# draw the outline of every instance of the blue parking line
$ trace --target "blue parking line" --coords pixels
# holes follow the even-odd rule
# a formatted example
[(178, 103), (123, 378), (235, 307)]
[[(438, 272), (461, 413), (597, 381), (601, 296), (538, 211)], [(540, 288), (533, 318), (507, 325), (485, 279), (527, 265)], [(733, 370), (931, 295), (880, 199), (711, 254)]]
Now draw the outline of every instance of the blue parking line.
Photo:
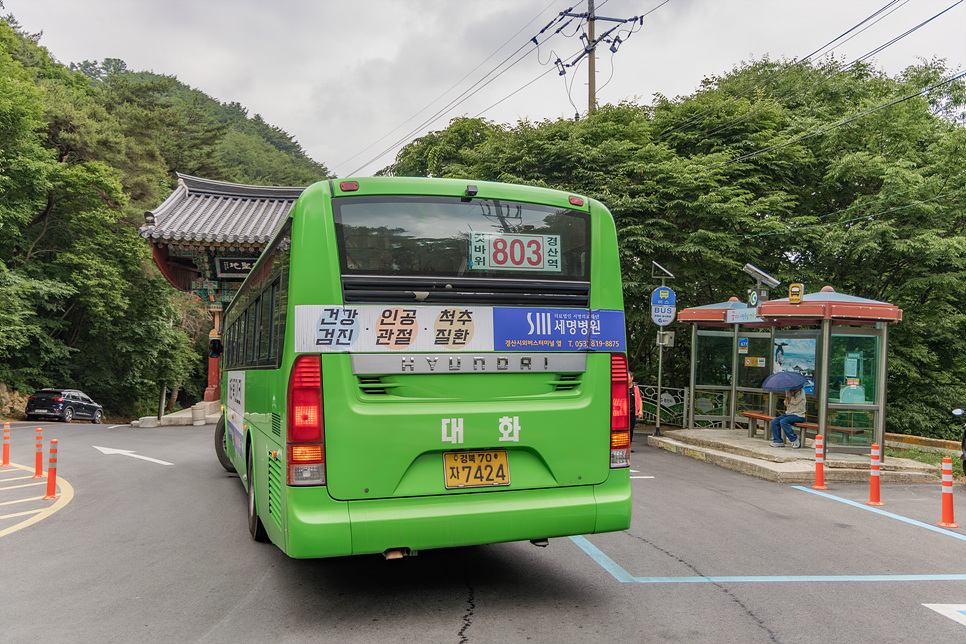
[(603, 568), (619, 581), (623, 583), (633, 583), (635, 578), (633, 577), (609, 557), (591, 543), (584, 536), (571, 536), (570, 539)]
[[(897, 575), (820, 575), (774, 576), (698, 576), (676, 577), (635, 577), (625, 570), (583, 536), (572, 536), (569, 538), (599, 565), (621, 583), (639, 583), (646, 584), (669, 583), (742, 583), (753, 582), (757, 583), (780, 582), (792, 583), (799, 582), (890, 582), (913, 581), (966, 581), (966, 574), (919, 574)], [(807, 492), (875, 513), (961, 540), (966, 541), (966, 535), (899, 515), (868, 505), (802, 486), (791, 486), (795, 489)]]
[(966, 535), (959, 533), (934, 525), (925, 523), (882, 510), (877, 507), (843, 498), (821, 491), (802, 486), (791, 486), (795, 489), (807, 492), (869, 511), (891, 518), (919, 527), (924, 528), (951, 537), (966, 541)]
[(813, 582), (877, 582), (940, 581), (966, 581), (966, 574), (919, 574), (897, 575), (789, 575), (767, 576), (697, 576), (675, 577), (636, 577), (630, 574), (583, 536), (570, 536), (571, 540), (619, 582), (624, 583), (656, 584), (667, 583), (760, 583), (779, 582), (790, 583)]

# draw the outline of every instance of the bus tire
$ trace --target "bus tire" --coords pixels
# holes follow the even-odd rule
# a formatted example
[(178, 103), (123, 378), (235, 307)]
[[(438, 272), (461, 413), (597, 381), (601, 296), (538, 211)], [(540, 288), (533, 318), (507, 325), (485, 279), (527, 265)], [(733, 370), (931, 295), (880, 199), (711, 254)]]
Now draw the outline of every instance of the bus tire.
[(257, 512), (255, 478), (254, 473), (252, 451), (248, 448), (246, 461), (248, 485), (247, 494), (247, 507), (249, 531), (254, 541), (259, 542), (268, 542), (269, 540), (266, 532)]
[(235, 473), (236, 469), (230, 459), (227, 452), (225, 417), (222, 415), (218, 422), (214, 436), (214, 444), (217, 457), (222, 467), (229, 473)]

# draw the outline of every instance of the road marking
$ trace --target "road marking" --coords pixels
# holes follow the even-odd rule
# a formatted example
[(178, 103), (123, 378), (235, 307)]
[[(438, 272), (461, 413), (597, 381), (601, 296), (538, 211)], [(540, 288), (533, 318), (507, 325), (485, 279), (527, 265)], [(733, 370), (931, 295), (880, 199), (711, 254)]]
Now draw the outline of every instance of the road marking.
[(34, 515), (44, 511), (44, 509), (36, 509), (38, 510), (33, 510), (16, 513), (9, 514), (5, 515), (0, 515), (0, 519), (16, 518), (22, 516)]
[(764, 583), (773, 582), (793, 583), (814, 582), (891, 582), (914, 581), (966, 581), (966, 574), (920, 574), (898, 575), (805, 575), (791, 576), (787, 575), (775, 576), (697, 576), (675, 577), (634, 577), (620, 566), (583, 536), (570, 536), (571, 540), (619, 582), (624, 583), (656, 584), (663, 583)]
[[(2, 478), (4, 482), (20, 480), (26, 480), (31, 479), (34, 477), (25, 475), (23, 476), (10, 477), (4, 476)], [(30, 471), (32, 472), (35, 470), (31, 469)]]
[(640, 476), (630, 476), (630, 479), (652, 479), (656, 478), (653, 476), (644, 475)]
[(12, 501), (8, 501), (0, 503), (0, 506), (12, 505), (12, 504), (42, 500), (44, 499), (41, 495), (36, 497), (30, 497), (21, 499), (17, 499)]
[[(0, 491), (10, 490), (36, 486), (46, 485), (48, 483), (45, 481), (38, 481), (34, 482), (20, 485), (8, 486), (0, 488)], [(31, 477), (21, 477), (24, 478), (33, 478)]]
[(878, 508), (854, 501), (836, 496), (828, 493), (801, 486), (791, 486), (795, 489), (807, 492), (856, 507), (862, 509), (874, 512), (883, 516), (889, 517), (903, 522), (961, 540), (966, 541), (966, 535), (959, 533), (934, 525), (925, 523), (882, 510)]
[(966, 625), (966, 604), (924, 604), (922, 605), (937, 612), (963, 625)]
[(173, 463), (140, 455), (130, 450), (125, 450), (95, 446), (92, 446), (96, 449), (107, 455), (118, 454), (128, 456), (139, 459), (163, 465), (173, 465)]
[[(74, 491), (70, 483), (62, 477), (58, 475), (57, 484), (60, 493), (58, 499), (51, 505), (32, 512), (23, 512), (6, 515), (0, 515), (0, 519), (13, 518), (23, 516), (32, 515), (29, 519), (0, 530), (0, 538), (11, 534), (36, 523), (50, 516), (64, 507), (73, 499)], [(28, 472), (33, 472), (34, 468), (24, 466), (11, 463), (12, 467)], [(32, 498), (6, 502), (2, 505), (11, 503), (34, 500), (44, 501), (41, 496)], [(13, 487), (1, 488), (0, 491), (14, 489)], [(35, 485), (47, 484), (43, 481)], [(19, 488), (28, 486), (15, 486)]]

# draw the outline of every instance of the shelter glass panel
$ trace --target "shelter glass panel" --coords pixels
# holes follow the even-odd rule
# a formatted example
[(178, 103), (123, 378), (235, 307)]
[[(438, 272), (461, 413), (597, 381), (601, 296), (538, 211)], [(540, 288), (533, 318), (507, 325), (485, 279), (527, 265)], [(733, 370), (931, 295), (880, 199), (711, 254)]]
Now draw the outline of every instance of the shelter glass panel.
[(775, 373), (783, 371), (793, 371), (803, 374), (809, 381), (804, 388), (806, 394), (814, 394), (814, 381), (818, 356), (817, 350), (819, 346), (817, 331), (801, 331), (780, 329), (776, 331), (774, 341), (773, 366), (771, 370)]
[(853, 405), (875, 405), (877, 400), (878, 362), (880, 337), (869, 335), (837, 334), (833, 332), (830, 345), (829, 381), (828, 386), (829, 402)]
[(693, 427), (725, 427), (729, 422), (730, 390), (695, 387), (695, 409), (693, 423)]
[(736, 397), (737, 411), (739, 417), (743, 411), (754, 411), (763, 413), (767, 413), (769, 408), (769, 393), (762, 391), (751, 391), (739, 390)]
[(733, 337), (729, 334), (719, 334), (713, 335), (698, 332), (697, 345), (696, 386), (715, 386), (730, 387), (732, 375)]
[(760, 388), (763, 381), (769, 374), (768, 367), (771, 350), (771, 334), (756, 334), (754, 335), (743, 335), (739, 337), (738, 374), (738, 386), (745, 388)]
[(878, 411), (871, 409), (866, 410), (850, 409), (833, 409), (829, 409), (828, 420), (827, 441), (829, 446), (868, 447), (875, 441), (876, 425)]

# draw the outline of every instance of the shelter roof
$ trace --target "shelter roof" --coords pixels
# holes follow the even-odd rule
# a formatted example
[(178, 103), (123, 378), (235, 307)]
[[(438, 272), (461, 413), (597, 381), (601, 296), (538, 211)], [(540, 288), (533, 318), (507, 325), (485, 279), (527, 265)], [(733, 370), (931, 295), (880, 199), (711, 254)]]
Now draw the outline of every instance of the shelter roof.
[(793, 304), (786, 298), (767, 301), (760, 305), (758, 311), (762, 318), (777, 324), (808, 324), (810, 320), (814, 321), (828, 319), (847, 323), (866, 324), (877, 322), (896, 322), (902, 320), (902, 310), (890, 303), (838, 293), (830, 286), (825, 286), (819, 292), (803, 295), (801, 303)]
[(729, 301), (687, 308), (678, 312), (677, 321), (685, 323), (703, 324), (713, 326), (725, 326), (734, 324), (736, 319), (741, 321), (744, 326), (763, 326), (763, 321), (757, 318), (755, 308), (749, 307), (747, 303), (741, 301), (736, 297), (731, 297)]
[(305, 187), (254, 186), (210, 180), (178, 173), (178, 188), (156, 209), (145, 213), (146, 224), (139, 229), (139, 235), (150, 240), (180, 241), (206, 243), (215, 242), (264, 244), (269, 241)]
[(872, 324), (876, 322), (896, 322), (902, 320), (902, 310), (890, 303), (837, 293), (831, 286), (825, 286), (819, 292), (803, 295), (801, 303), (793, 304), (786, 298), (770, 300), (753, 309), (734, 296), (726, 302), (687, 308), (680, 311), (677, 318), (679, 322), (716, 326), (723, 326), (737, 323), (744, 327), (803, 325), (817, 324), (821, 319), (828, 319), (847, 324)]

